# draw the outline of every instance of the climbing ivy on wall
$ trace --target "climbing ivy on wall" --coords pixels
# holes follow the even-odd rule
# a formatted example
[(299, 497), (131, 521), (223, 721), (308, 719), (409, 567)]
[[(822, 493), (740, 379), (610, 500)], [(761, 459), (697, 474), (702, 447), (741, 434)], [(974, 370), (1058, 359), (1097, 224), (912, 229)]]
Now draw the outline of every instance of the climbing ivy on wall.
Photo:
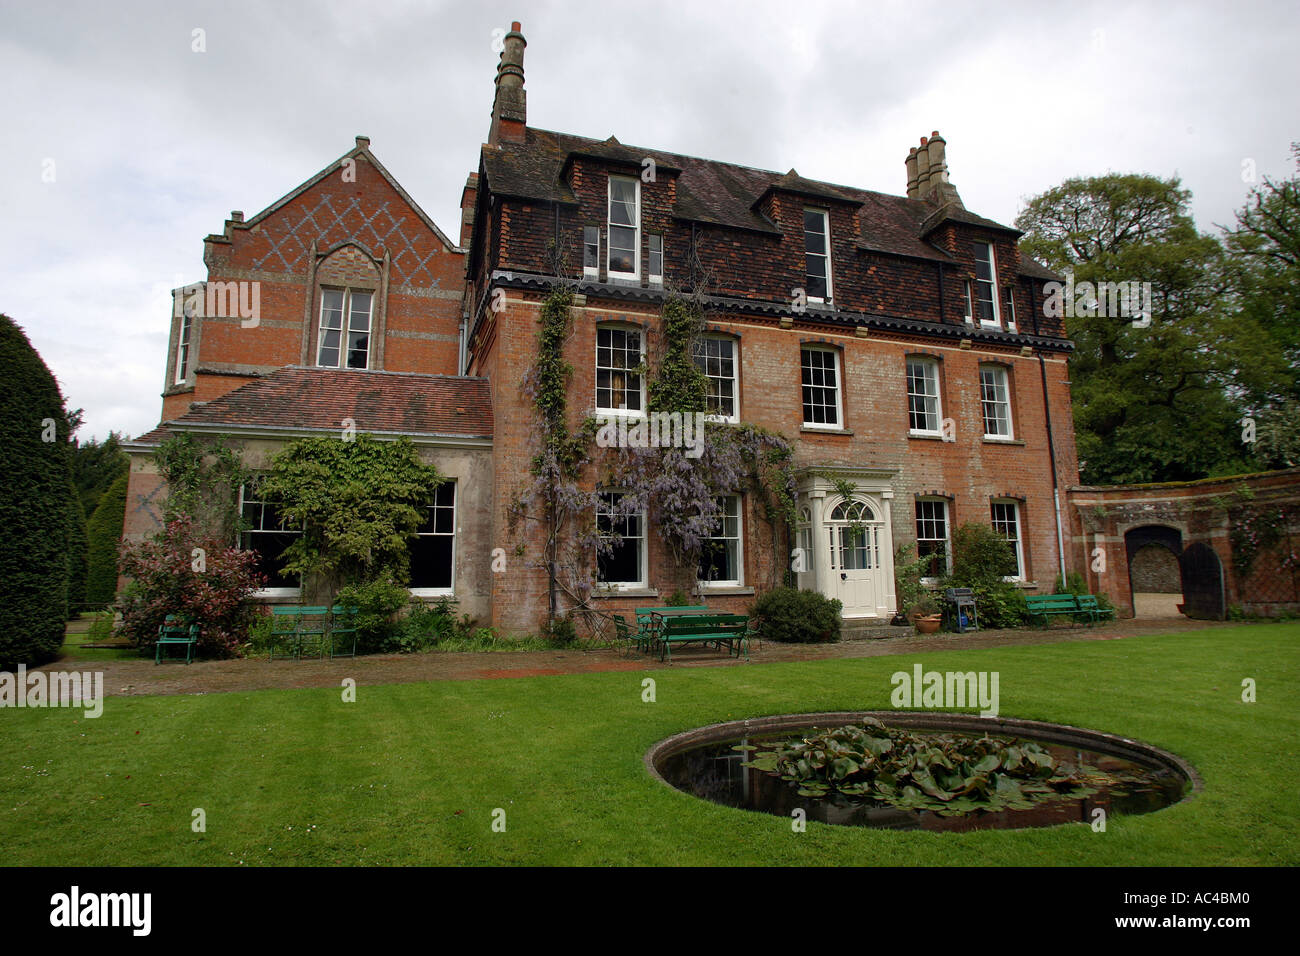
[[(613, 519), (642, 512), (682, 567), (696, 567), (707, 540), (721, 528), (721, 496), (745, 494), (769, 529), (775, 573), (785, 568), (784, 545), (795, 520), (796, 492), (792, 448), (783, 436), (754, 425), (708, 422), (691, 447), (615, 447), (593, 452), (601, 423), (590, 417), (574, 429), (569, 426), (568, 398), (573, 370), (563, 355), (572, 331), (572, 290), (560, 283), (543, 301), (540, 313), (537, 360), (525, 375), (523, 387), (537, 411), (529, 480), (509, 506), (511, 530), (527, 527), (526, 539), (540, 541), (541, 559), (532, 565), (545, 571), (548, 583), (548, 631), (562, 612), (560, 598), (594, 624), (601, 617), (589, 606), (599, 557), (612, 553), (619, 540), (618, 535), (601, 535), (595, 519), (601, 488), (622, 488), (622, 498), (610, 506)], [(694, 362), (693, 344), (704, 327), (704, 315), (696, 302), (671, 295), (662, 309), (656, 360), (647, 375), (647, 411), (691, 418), (706, 411), (708, 379)], [(515, 554), (528, 553), (522, 543)]]
[(1239, 574), (1243, 579), (1248, 576), (1259, 556), (1281, 545), (1281, 567), (1294, 570), (1300, 569), (1300, 555), (1297, 548), (1290, 546), (1288, 528), (1300, 519), (1300, 506), (1270, 504), (1259, 506), (1246, 506), (1230, 512), (1231, 529), (1230, 538), (1234, 560)]

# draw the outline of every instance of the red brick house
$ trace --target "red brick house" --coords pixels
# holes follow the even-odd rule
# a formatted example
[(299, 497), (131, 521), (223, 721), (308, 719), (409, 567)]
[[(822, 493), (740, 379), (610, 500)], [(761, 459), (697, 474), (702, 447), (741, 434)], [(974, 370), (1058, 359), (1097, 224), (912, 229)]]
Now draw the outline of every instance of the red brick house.
[[(796, 542), (808, 555), (797, 582), (843, 600), (846, 619), (883, 622), (895, 614), (894, 551), (902, 543), (936, 553), (962, 522), (988, 523), (1012, 540), (1022, 586), (1047, 592), (1073, 549), (1061, 538), (1065, 490), (1078, 481), (1069, 392), (1068, 342), (1060, 319), (1044, 318), (1044, 284), (1056, 277), (1017, 249), (1018, 231), (967, 211), (948, 176), (945, 142), (936, 132), (906, 154), (906, 195), (891, 195), (784, 174), (529, 127), (523, 85), (524, 40), (517, 24), (505, 38), (487, 144), (463, 191), (460, 245), (453, 245), (378, 164), (363, 137), (345, 157), (248, 222), (234, 212), (223, 234), (206, 239), (208, 282), (260, 281), (260, 316), (252, 320), (250, 294), (233, 317), (185, 317), (186, 289), (172, 323), (162, 427), (134, 444), (126, 533), (149, 531), (150, 450), (165, 430), (222, 430), (248, 441), (256, 457), (294, 434), (336, 429), (350, 416), (359, 430), (418, 436), (430, 459), (455, 476), (453, 583), (448, 588), (467, 610), (510, 632), (534, 631), (547, 610), (546, 576), (526, 568), (537, 545), (509, 527), (507, 508), (528, 472), (535, 410), (520, 384), (536, 357), (540, 303), (558, 281), (576, 291), (575, 327), (564, 354), (574, 369), (568, 405), (574, 424), (591, 415), (645, 416), (645, 375), (635, 371), (656, 354), (663, 302), (676, 289), (703, 301), (709, 324), (695, 356), (708, 377), (711, 414), (777, 431), (792, 443), (800, 472)], [(741, 608), (785, 571), (758, 533), (754, 503), (741, 493), (727, 499), (718, 538), (724, 558), (700, 581), (677, 565), (654, 534), (654, 515), (641, 515), (602, 570), (596, 609), (618, 611), (660, 600), (684, 583), (718, 606)], [(496, 547), (511, 555), (505, 571), (491, 567)]]
[[(486, 381), (461, 376), (464, 251), (446, 237), (371, 153), (368, 138), (358, 136), (354, 148), (250, 220), (233, 211), (223, 233), (205, 238), (206, 282), (175, 290), (163, 394), (162, 425), (126, 446), (132, 460), (124, 535), (135, 540), (159, 528), (161, 488), (151, 453), (169, 433), (223, 434), (240, 450), (246, 464), (257, 471), (289, 439), (316, 434), (339, 434), (348, 426), (380, 437), (406, 435), (448, 477), (413, 548), (413, 590), (430, 598), (455, 594), (465, 612), (486, 617), (490, 609), (486, 567), (455, 543), (487, 537), (492, 477), (492, 423)], [(272, 583), (262, 597), (271, 601), (299, 601), (299, 581), (285, 579), (276, 560), (290, 538), (252, 486), (242, 489), (241, 510), (249, 528), (240, 535), (240, 546), (257, 549)]]
[[(463, 193), (467, 235), (468, 372), (492, 381), (495, 469), (499, 477), (525, 474), (530, 454), (531, 401), (517, 386), (535, 356), (540, 301), (558, 278), (573, 283), (580, 302), (566, 356), (575, 370), (569, 403), (574, 424), (592, 414), (645, 415), (645, 377), (628, 373), (656, 351), (661, 306), (670, 287), (704, 293), (710, 325), (696, 358), (710, 378), (711, 410), (726, 419), (759, 424), (792, 440), (801, 472), (797, 537), (810, 559), (798, 582), (843, 600), (846, 619), (887, 621), (895, 611), (893, 548), (914, 541), (924, 554), (946, 543), (961, 522), (989, 523), (1012, 539), (1024, 587), (1049, 592), (1067, 552), (1058, 508), (1077, 476), (1066, 359), (1072, 347), (1059, 320), (1043, 317), (1044, 284), (1055, 276), (1017, 249), (1018, 231), (966, 211), (948, 176), (944, 140), (935, 133), (907, 153), (907, 196), (889, 195), (761, 170), (528, 127), (519, 25), (504, 40), (489, 139)], [(663, 598), (682, 582), (679, 570), (653, 533), (654, 515), (637, 517), (593, 603), (619, 612)], [(771, 550), (756, 545), (752, 504), (738, 496), (727, 503), (725, 580), (700, 583), (711, 604), (742, 606), (775, 578)], [(541, 572), (493, 575), (493, 622), (511, 629), (530, 629), (545, 612), (546, 583)], [(501, 479), (494, 494), (493, 541), (508, 541), (507, 504), (516, 487)], [(851, 480), (857, 490), (847, 502), (829, 476)]]

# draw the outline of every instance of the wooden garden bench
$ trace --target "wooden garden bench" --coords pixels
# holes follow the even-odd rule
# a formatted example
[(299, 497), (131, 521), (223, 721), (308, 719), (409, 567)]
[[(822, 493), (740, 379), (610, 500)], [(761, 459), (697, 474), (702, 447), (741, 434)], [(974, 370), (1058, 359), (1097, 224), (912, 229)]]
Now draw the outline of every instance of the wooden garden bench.
[(164, 623), (160, 625), (158, 638), (156, 643), (155, 658), (156, 665), (161, 663), (163, 646), (184, 646), (186, 654), (184, 663), (189, 664), (198, 641), (200, 631), (198, 623), (186, 623), (180, 620), (179, 616), (170, 614), (165, 617)]
[(271, 608), (275, 621), (271, 632), (268, 660), (273, 660), (282, 644), (286, 653), (279, 655), (282, 659), (301, 660), (305, 649), (314, 649), (319, 659), (324, 657), (325, 639), (328, 627), (329, 608), (322, 606), (284, 606)]
[(1077, 610), (1082, 614), (1088, 614), (1092, 623), (1113, 616), (1114, 610), (1110, 608), (1104, 608), (1100, 607), (1097, 596), (1089, 595), (1076, 595)]
[(1029, 618), (1042, 618), (1044, 626), (1048, 625), (1052, 616), (1068, 616), (1072, 617), (1080, 611), (1073, 594), (1054, 594), (1050, 595), (1031, 595), (1026, 597)]
[(748, 641), (750, 622), (747, 616), (732, 614), (680, 614), (664, 615), (656, 613), (653, 617), (654, 623), (653, 641), (660, 647), (660, 659), (671, 661), (671, 645), (676, 644), (700, 643), (716, 645), (720, 651), (726, 644), (729, 655), (733, 653), (738, 657), (742, 653), (749, 659)]
[(302, 660), (307, 652), (313, 652), (318, 659), (340, 657), (356, 657), (357, 629), (355, 623), (358, 607), (335, 605), (330, 607), (322, 606), (289, 606), (272, 608), (272, 613), (276, 620), (272, 630), (268, 661), (275, 658), (277, 650), (283, 647), (284, 653), (278, 655), (283, 659)]
[(637, 624), (636, 645), (639, 650), (649, 651), (654, 641), (654, 615), (667, 616), (707, 613), (710, 609), (706, 606), (677, 606), (671, 607), (649, 607), (635, 608), (635, 613)]
[[(330, 657), (356, 657), (357, 630), (355, 620), (360, 610), (356, 607), (335, 605), (331, 607), (328, 628)], [(345, 646), (350, 646), (350, 650), (346, 653), (341, 650), (338, 643), (341, 638)], [(347, 643), (350, 637), (350, 645)]]

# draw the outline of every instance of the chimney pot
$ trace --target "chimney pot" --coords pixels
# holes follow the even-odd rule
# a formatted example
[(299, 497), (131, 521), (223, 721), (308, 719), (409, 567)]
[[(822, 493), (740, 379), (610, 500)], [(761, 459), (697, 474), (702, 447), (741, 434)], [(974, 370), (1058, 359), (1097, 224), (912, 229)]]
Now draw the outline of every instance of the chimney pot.
[(363, 147), (368, 148), (371, 142), (369, 137), (364, 135), (357, 135), (355, 139), (356, 145), (358, 148)]
[(230, 218), (233, 222), (240, 223), (244, 222), (244, 215), (243, 211), (235, 210), (231, 210)]
[(513, 21), (511, 25), (511, 32), (521, 32), (521, 23), (518, 21)]

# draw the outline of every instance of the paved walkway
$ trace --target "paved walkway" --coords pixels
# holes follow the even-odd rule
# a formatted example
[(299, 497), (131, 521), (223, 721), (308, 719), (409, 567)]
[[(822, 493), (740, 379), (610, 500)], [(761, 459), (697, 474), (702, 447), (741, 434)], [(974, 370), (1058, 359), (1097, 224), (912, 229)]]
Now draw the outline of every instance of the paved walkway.
[(1058, 626), (1045, 630), (1018, 630), (963, 634), (917, 635), (816, 645), (796, 645), (760, 642), (753, 648), (749, 664), (707, 648), (693, 647), (675, 651), (671, 666), (638, 654), (627, 656), (613, 649), (475, 653), (469, 652), (363, 656), (353, 659), (297, 662), (254, 659), (155, 665), (152, 660), (88, 660), (67, 656), (40, 669), (51, 670), (86, 670), (103, 672), (105, 695), (158, 695), (212, 693), (287, 688), (338, 687), (342, 678), (352, 678), (362, 685), (451, 680), (495, 679), (615, 671), (640, 671), (664, 668), (760, 666), (765, 663), (899, 655), (928, 651), (1121, 639), (1224, 625), (1220, 622), (1159, 619), (1122, 621), (1089, 627)]

